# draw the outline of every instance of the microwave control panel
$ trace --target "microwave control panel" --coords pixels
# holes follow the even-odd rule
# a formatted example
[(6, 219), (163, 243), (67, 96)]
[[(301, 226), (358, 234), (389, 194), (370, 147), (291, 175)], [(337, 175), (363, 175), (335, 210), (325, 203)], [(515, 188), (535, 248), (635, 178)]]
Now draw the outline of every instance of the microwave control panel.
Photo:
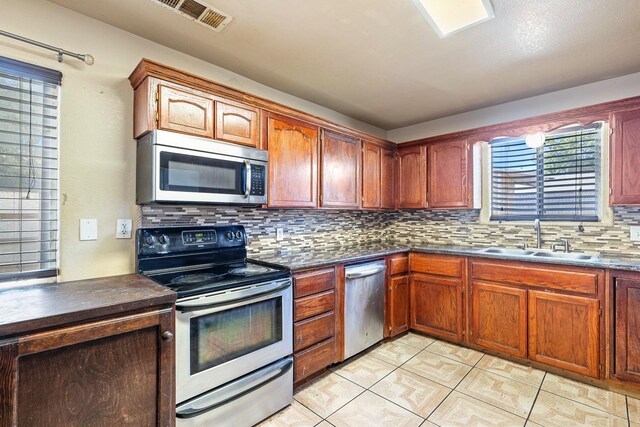
[(266, 169), (265, 165), (251, 165), (251, 188), (250, 195), (261, 196), (265, 195)]

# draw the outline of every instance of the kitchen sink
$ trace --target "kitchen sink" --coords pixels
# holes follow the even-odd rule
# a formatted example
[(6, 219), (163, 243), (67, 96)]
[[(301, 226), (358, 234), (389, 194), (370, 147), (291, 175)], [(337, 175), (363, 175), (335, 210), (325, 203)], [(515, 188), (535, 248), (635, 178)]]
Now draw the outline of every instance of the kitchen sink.
[(555, 252), (547, 250), (535, 249), (500, 248), (493, 247), (479, 251), (482, 253), (509, 256), (520, 257), (541, 258), (560, 259), (584, 261), (590, 261), (598, 258), (598, 254), (572, 252), (568, 253), (562, 252)]
[(506, 255), (517, 256), (525, 256), (532, 255), (536, 252), (532, 250), (517, 249), (501, 248), (489, 248), (481, 251), (482, 252), (492, 254)]
[(552, 252), (544, 251), (535, 252), (532, 256), (537, 257), (542, 257), (560, 259), (580, 260), (587, 261), (597, 258), (597, 254), (577, 253)]

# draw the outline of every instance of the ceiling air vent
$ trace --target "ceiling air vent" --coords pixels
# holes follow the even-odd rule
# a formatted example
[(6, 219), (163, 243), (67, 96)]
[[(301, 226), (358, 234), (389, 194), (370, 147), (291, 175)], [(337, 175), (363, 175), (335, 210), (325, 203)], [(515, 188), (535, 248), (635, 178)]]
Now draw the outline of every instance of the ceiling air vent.
[(150, 0), (165, 7), (169, 8), (175, 12), (215, 31), (219, 32), (229, 24), (233, 18), (229, 15), (201, 1), (189, 0)]

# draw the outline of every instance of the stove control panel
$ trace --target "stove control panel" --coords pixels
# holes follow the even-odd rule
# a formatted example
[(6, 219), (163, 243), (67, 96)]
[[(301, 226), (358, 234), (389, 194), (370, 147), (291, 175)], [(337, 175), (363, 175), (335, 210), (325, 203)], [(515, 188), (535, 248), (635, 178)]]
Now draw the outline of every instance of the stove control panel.
[(215, 230), (205, 230), (201, 231), (197, 230), (182, 231), (182, 238), (183, 244), (188, 245), (206, 245), (215, 244), (217, 241), (217, 234)]
[(183, 254), (228, 248), (236, 248), (244, 250), (246, 242), (246, 234), (243, 226), (237, 225), (227, 225), (223, 226), (211, 226), (146, 228), (137, 230), (137, 256), (146, 256), (170, 254)]

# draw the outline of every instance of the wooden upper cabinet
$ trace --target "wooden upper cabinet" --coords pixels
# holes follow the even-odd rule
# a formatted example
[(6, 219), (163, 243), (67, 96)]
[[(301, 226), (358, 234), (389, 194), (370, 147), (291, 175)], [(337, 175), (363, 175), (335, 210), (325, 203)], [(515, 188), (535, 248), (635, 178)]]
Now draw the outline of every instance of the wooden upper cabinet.
[(395, 192), (395, 150), (385, 149), (381, 149), (381, 155), (380, 178), (381, 196), (380, 207), (383, 209), (394, 209), (396, 205)]
[(362, 207), (369, 209), (395, 209), (395, 150), (388, 149), (364, 140), (362, 151)]
[(614, 291), (615, 293), (615, 324), (614, 328), (615, 332), (615, 374), (619, 379), (640, 382), (640, 274), (632, 278), (616, 278)]
[(470, 147), (466, 140), (450, 141), (432, 144), (428, 146), (428, 203), (430, 208), (472, 208), (472, 186), (470, 182), (472, 175), (471, 164), (469, 153)]
[(321, 181), (320, 206), (330, 208), (358, 208), (360, 204), (360, 143), (358, 139), (337, 133), (323, 130), (321, 140), (321, 153), (320, 157)]
[(527, 358), (527, 289), (475, 282), (471, 286), (471, 342), (480, 346), (523, 358)]
[(612, 114), (611, 122), (613, 133), (611, 141), (610, 156), (610, 205), (640, 205), (640, 168), (637, 167), (640, 163), (640, 109), (636, 109)]
[(528, 297), (529, 333), (529, 359), (566, 370), (593, 377), (599, 377), (600, 331), (599, 300), (580, 296), (554, 294), (547, 292), (530, 290)]
[(178, 89), (160, 84), (157, 91), (158, 101), (157, 109), (158, 119), (158, 129), (174, 131), (203, 137), (214, 138), (214, 97), (206, 93), (186, 88), (182, 89)]
[(362, 151), (362, 208), (381, 208), (381, 153), (382, 149), (380, 146), (364, 141)]
[(426, 146), (416, 146), (404, 147), (400, 146), (397, 151), (396, 191), (397, 203), (398, 209), (418, 209), (427, 207), (427, 176)]
[(215, 114), (216, 118), (215, 135), (216, 139), (233, 143), (259, 148), (260, 142), (260, 132), (259, 109), (231, 101), (221, 100), (215, 100)]
[(267, 133), (269, 158), (268, 179), (268, 207), (317, 207), (317, 196), (318, 128), (303, 122), (283, 116), (270, 115), (267, 119), (268, 123)]

